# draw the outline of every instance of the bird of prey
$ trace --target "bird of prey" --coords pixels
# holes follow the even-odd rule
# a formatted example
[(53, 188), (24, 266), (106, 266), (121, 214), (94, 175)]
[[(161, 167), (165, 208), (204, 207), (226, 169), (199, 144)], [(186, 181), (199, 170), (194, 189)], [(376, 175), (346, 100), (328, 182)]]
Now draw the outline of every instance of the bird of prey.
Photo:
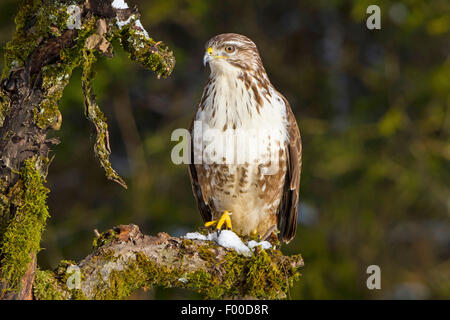
[(254, 42), (245, 36), (232, 33), (218, 35), (210, 39), (205, 45), (204, 64), (209, 64), (211, 72), (191, 124), (191, 161), (189, 170), (194, 196), (206, 226), (215, 226), (220, 230), (224, 225), (242, 235), (256, 235), (265, 240), (275, 232), (280, 240), (287, 243), (296, 235), (302, 147), (298, 125), (287, 100), (272, 85), (263, 66), (258, 50)]

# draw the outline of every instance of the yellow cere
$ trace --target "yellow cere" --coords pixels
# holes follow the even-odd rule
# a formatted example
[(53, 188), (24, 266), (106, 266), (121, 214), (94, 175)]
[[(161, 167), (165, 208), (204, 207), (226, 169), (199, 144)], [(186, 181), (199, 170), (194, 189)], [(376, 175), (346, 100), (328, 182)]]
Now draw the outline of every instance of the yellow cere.
[(208, 55), (209, 54), (212, 54), (213, 52), (212, 46), (211, 48), (210, 46), (207, 50)]

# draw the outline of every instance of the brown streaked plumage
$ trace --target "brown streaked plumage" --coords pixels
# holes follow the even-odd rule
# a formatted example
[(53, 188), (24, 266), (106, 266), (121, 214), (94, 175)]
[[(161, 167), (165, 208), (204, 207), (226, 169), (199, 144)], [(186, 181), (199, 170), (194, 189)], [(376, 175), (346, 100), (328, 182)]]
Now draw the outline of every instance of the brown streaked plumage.
[[(210, 65), (211, 73), (200, 102), (197, 107), (190, 129), (192, 139), (191, 160), (195, 159), (194, 154), (203, 156), (201, 163), (193, 163), (188, 166), (194, 195), (204, 222), (219, 218), (224, 211), (232, 211), (231, 220), (234, 228), (240, 234), (249, 234), (255, 231), (262, 236), (273, 230), (279, 230), (279, 239), (287, 243), (294, 237), (297, 226), (297, 219), (301, 165), (301, 140), (297, 123), (287, 100), (272, 86), (263, 66), (257, 47), (249, 38), (237, 34), (229, 33), (215, 36), (207, 42), (204, 63)], [(202, 132), (194, 131), (194, 121), (199, 121)], [(205, 142), (205, 138), (212, 132), (214, 139)], [(255, 132), (258, 139), (252, 140)], [(242, 155), (249, 156), (242, 161)]]

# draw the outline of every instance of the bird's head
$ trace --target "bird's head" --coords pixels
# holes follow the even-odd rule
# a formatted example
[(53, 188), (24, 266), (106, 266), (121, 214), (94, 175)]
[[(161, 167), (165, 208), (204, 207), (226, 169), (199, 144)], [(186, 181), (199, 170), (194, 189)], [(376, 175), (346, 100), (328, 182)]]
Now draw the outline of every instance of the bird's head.
[(262, 64), (257, 47), (252, 40), (242, 35), (231, 33), (216, 35), (208, 41), (205, 46), (205, 52), (203, 60), (205, 67), (208, 63), (212, 73), (224, 73), (236, 71), (244, 71), (261, 70)]

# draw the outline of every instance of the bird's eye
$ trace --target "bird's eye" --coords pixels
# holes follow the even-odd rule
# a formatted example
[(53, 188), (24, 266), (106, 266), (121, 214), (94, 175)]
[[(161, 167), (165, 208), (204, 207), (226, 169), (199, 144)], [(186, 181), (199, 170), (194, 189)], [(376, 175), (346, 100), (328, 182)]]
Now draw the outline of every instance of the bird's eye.
[(235, 51), (235, 47), (231, 45), (228, 46), (227, 47), (226, 45), (225, 50), (227, 53), (231, 53)]

